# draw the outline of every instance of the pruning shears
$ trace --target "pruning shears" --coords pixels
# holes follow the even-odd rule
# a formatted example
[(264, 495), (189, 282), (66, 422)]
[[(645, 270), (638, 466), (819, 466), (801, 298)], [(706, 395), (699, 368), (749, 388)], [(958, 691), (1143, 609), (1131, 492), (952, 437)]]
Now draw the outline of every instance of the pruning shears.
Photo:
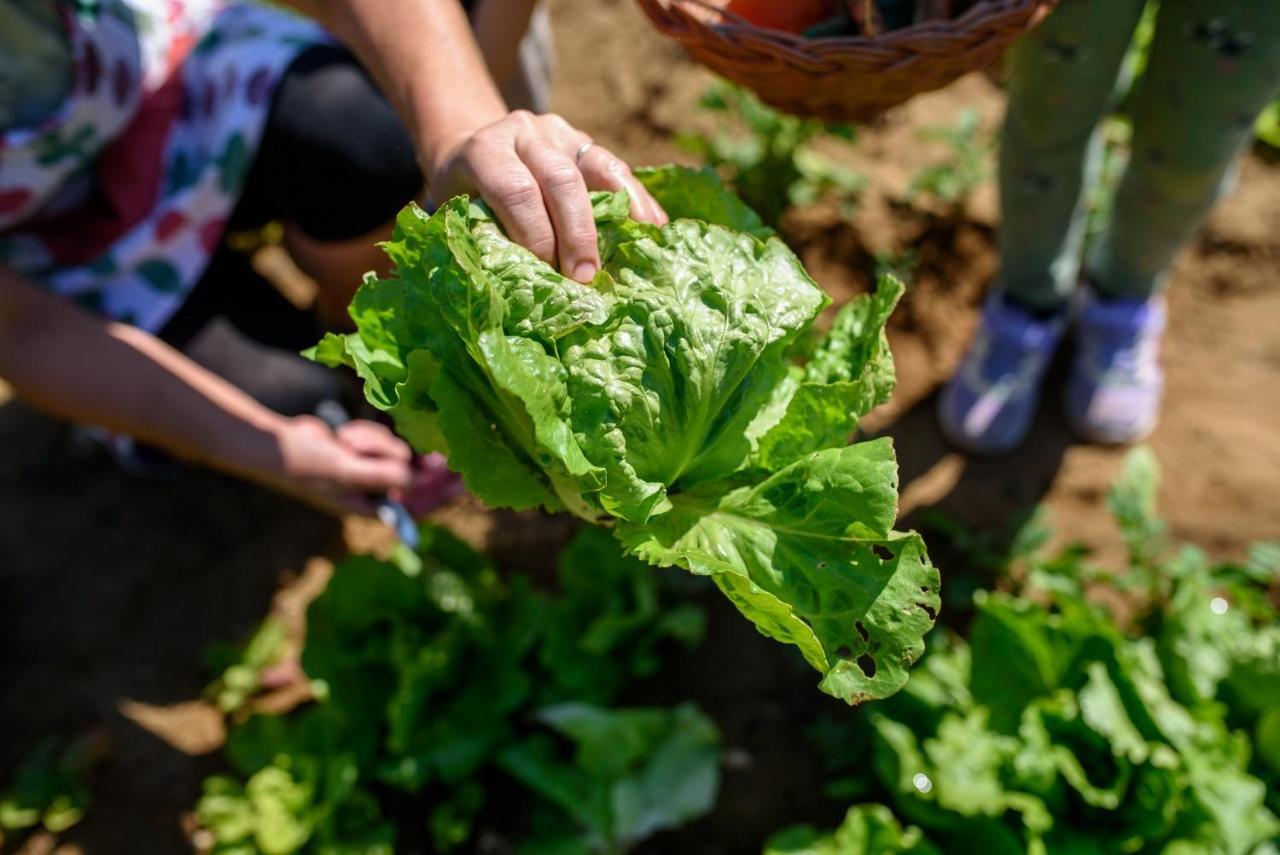
[[(404, 504), (385, 495), (377, 497), (376, 517), (394, 531), (401, 542), (411, 550), (417, 550), (420, 544), (420, 538), (417, 523)], [(315, 415), (336, 431), (338, 427), (350, 421), (350, 416), (341, 404), (333, 400), (324, 400), (315, 408)]]

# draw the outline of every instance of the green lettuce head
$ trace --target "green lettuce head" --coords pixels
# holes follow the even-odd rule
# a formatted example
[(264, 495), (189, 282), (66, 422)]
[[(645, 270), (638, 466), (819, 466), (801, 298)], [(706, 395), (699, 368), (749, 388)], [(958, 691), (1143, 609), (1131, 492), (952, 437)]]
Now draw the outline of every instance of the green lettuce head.
[(822, 676), (822, 690), (851, 702), (887, 696), (901, 687), (939, 608), (938, 577), (917, 534), (893, 532), (897, 511), (897, 465), (889, 439), (847, 444), (860, 416), (890, 396), (894, 368), (882, 327), (904, 289), (892, 278), (844, 308), (801, 365), (795, 357), (827, 299), (791, 251), (709, 172), (667, 167), (638, 173), (673, 219), (661, 228), (632, 221), (626, 193), (593, 194), (603, 267), (589, 286), (568, 279), (505, 236), (485, 205), (460, 196), (429, 215), (414, 205), (403, 210), (386, 250), (397, 268), (390, 279), (369, 275), (350, 306), (357, 333), (328, 336), (308, 355), (329, 365), (349, 365), (364, 379), (367, 400), (393, 417), (401, 434), (420, 451), (444, 451), (471, 491), (492, 507), (561, 509), (611, 529), (628, 550), (650, 562), (709, 576), (761, 633), (797, 646)]

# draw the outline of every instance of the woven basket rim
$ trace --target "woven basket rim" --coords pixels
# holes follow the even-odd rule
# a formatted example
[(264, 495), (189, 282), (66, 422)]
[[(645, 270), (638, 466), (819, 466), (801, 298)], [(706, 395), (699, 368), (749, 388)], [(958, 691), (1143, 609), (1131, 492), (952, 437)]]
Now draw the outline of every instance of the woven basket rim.
[(809, 38), (801, 34), (755, 24), (709, 0), (647, 0), (652, 4), (669, 8), (677, 7), (682, 16), (708, 30), (735, 34), (735, 38), (756, 40), (801, 53), (824, 53), (833, 50), (888, 48), (907, 49), (915, 42), (943, 38), (975, 28), (984, 21), (1007, 15), (1023, 15), (1028, 7), (1051, 6), (1054, 0), (979, 0), (962, 14), (954, 18), (922, 22), (883, 33), (874, 37), (861, 34)]
[(1058, 0), (980, 0), (955, 18), (924, 22), (871, 37), (861, 34), (810, 39), (800, 34), (758, 26), (722, 8), (727, 0), (636, 0), (657, 31), (681, 44), (700, 64), (755, 92), (767, 103), (787, 112), (829, 119), (865, 121), (923, 92), (941, 88), (966, 73), (977, 70), (996, 59), (1001, 50), (1044, 18)]

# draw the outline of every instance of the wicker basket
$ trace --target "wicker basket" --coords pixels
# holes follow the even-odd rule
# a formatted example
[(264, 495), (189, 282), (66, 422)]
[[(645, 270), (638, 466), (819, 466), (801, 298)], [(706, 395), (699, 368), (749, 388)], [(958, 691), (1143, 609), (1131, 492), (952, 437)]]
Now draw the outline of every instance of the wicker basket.
[(886, 33), (876, 38), (857, 36), (807, 39), (802, 36), (756, 26), (721, 8), (727, 0), (636, 0), (659, 31), (680, 43), (697, 61), (730, 80), (756, 92), (764, 101), (786, 112), (836, 121), (866, 121), (922, 92), (938, 89), (971, 71), (983, 69), (998, 58), (1003, 50), (1047, 15), (1057, 0), (982, 0), (954, 19), (932, 21)]

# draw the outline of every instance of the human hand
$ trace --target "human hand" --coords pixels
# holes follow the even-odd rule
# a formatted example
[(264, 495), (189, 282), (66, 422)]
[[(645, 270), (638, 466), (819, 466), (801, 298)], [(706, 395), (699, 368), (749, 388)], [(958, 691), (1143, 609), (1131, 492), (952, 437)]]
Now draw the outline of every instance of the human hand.
[(370, 421), (350, 421), (334, 429), (320, 419), (312, 416), (300, 416), (284, 420), (274, 429), (275, 451), (269, 464), (251, 473), (269, 485), (331, 512), (375, 515), (379, 497), (393, 491), (410, 489), (415, 481), (411, 448), (384, 426)]
[(429, 167), (428, 185), (435, 204), (461, 193), (477, 192), (490, 206), (509, 235), (544, 261), (559, 267), (564, 274), (584, 283), (591, 280), (600, 266), (596, 231), (588, 190), (628, 191), (631, 201), (631, 212), (634, 219), (659, 225), (667, 223), (666, 214), (625, 163), (555, 114), (537, 115), (518, 110), (441, 148), (441, 154)]

